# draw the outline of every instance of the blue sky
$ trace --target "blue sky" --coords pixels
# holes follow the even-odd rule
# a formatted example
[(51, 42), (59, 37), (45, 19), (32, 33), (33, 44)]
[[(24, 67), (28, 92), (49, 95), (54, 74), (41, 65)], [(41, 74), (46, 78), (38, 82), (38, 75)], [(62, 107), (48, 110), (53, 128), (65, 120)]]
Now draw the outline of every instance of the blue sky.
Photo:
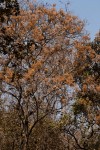
[[(79, 18), (83, 20), (83, 19), (87, 21), (86, 25), (85, 29), (86, 27), (86, 29), (90, 34), (91, 39), (93, 40), (95, 36), (95, 34), (99, 31), (100, 27), (100, 0), (69, 0), (70, 1), (69, 10), (70, 11), (75, 15), (79, 16)], [(61, 4), (60, 0), (49, 0), (50, 1), (46, 0), (42, 0), (44, 1), (42, 2), (55, 3), (57, 4), (57, 8), (64, 8), (64, 4), (68, 2), (68, 0), (62, 0), (61, 0), (62, 2)]]

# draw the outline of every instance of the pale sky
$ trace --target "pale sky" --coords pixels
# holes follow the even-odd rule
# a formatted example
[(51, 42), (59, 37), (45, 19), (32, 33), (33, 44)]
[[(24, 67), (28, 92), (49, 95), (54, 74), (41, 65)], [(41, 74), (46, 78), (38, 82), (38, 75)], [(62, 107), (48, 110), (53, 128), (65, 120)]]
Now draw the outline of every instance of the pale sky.
[[(70, 4), (68, 8), (70, 12), (71, 11), (74, 15), (76, 15), (81, 19), (87, 20), (87, 24), (85, 28), (87, 29), (90, 34), (91, 39), (93, 40), (95, 36), (95, 34), (99, 31), (100, 27), (100, 0), (69, 0)], [(61, 4), (60, 0), (38, 0), (40, 1), (47, 2), (52, 4), (54, 3), (58, 4), (57, 5), (58, 10), (60, 8), (64, 8), (64, 4), (68, 2), (68, 0), (61, 0), (62, 2)]]

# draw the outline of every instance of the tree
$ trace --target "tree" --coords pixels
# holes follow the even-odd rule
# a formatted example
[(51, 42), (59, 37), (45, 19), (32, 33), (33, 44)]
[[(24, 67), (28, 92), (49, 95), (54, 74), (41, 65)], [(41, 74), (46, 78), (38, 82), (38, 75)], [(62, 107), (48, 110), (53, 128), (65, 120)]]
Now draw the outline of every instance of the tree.
[(96, 36), (94, 40), (91, 44), (91, 46), (98, 55), (100, 54), (100, 31), (99, 31)]
[(0, 31), (0, 60), (1, 64), (0, 71), (1, 71), (0, 76), (1, 86), (0, 90), (2, 93), (1, 97), (2, 101), (6, 98), (8, 105), (12, 104), (16, 113), (18, 117), (18, 122), (20, 122), (20, 139), (21, 141), (19, 145), (21, 150), (27, 150), (31, 147), (29, 146), (30, 140), (32, 133), (37, 125), (48, 116), (57, 119), (60, 115), (66, 111), (66, 107), (72, 95), (69, 93), (69, 89), (74, 89), (75, 85), (74, 79), (75, 67), (75, 61), (78, 56), (81, 56), (80, 49), (83, 51), (86, 47), (90, 51), (90, 46), (86, 46), (87, 42), (83, 39), (89, 37), (84, 35), (83, 31), (84, 27), (84, 22), (80, 21), (77, 17), (69, 13), (62, 10), (56, 11), (55, 7), (49, 8), (49, 9), (43, 6), (34, 6), (33, 4), (29, 4), (24, 7), (26, 8), (20, 9), (20, 16), (12, 15), (11, 14), (9, 23), (2, 24)]
[[(81, 102), (82, 105), (87, 106), (88, 103), (92, 103), (88, 105), (92, 105), (93, 103), (93, 111), (97, 113), (98, 114), (99, 109), (100, 93), (99, 95), (100, 90), (99, 86), (100, 80), (100, 72), (99, 55), (99, 36), (97, 36), (92, 43), (89, 43), (89, 41), (87, 45), (90, 47), (90, 50), (86, 48), (86, 51), (85, 48), (83, 54), (82, 58), (78, 58), (75, 63), (76, 63), (76, 71), (78, 70), (77, 74), (75, 74), (76, 82), (79, 85), (78, 98), (82, 98), (79, 103)], [(81, 53), (81, 49), (77, 52), (80, 53)], [(82, 109), (86, 110), (85, 107)], [(81, 65), (79, 66), (79, 62)], [(79, 67), (80, 67), (80, 69), (78, 68)], [(82, 103), (83, 101), (83, 105)]]
[[(94, 149), (98, 150), (100, 146), (99, 143), (100, 135), (99, 137), (100, 114), (99, 116), (100, 102), (100, 84), (99, 86), (100, 80), (100, 67), (99, 58), (100, 60), (99, 51), (99, 34), (97, 34), (97, 35), (92, 43), (86, 38), (84, 39), (87, 40), (87, 44), (84, 44), (89, 47), (87, 48), (89, 49), (85, 48), (83, 50), (77, 47), (77, 44), (76, 46), (78, 49), (77, 53), (78, 52), (77, 56), (79, 56), (80, 57), (76, 58), (75, 64), (76, 68), (76, 72), (74, 77), (78, 86), (76, 97), (76, 100), (73, 106), (73, 110), (75, 118), (75, 120), (74, 133), (71, 132), (71, 134), (74, 138), (75, 134), (75, 131), (79, 131), (80, 128), (82, 143), (79, 143), (78, 141), (79, 137), (75, 139), (78, 147), (80, 147), (80, 149)], [(83, 146), (82, 144), (83, 142)]]

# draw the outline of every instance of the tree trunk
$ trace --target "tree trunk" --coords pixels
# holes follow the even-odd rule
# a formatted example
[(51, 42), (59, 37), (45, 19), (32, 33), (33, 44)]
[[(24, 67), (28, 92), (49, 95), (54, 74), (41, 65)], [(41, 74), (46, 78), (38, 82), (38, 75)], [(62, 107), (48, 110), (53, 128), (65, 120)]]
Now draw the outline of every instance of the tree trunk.
[(25, 137), (23, 145), (23, 150), (29, 150), (29, 145), (28, 144), (29, 138), (26, 134)]

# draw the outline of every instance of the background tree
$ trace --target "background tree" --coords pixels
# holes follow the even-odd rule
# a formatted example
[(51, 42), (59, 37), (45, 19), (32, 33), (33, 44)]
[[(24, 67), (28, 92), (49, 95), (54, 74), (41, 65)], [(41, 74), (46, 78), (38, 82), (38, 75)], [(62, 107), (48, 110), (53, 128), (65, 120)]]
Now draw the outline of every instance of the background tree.
[(77, 58), (75, 62), (76, 68), (75, 79), (78, 86), (76, 100), (73, 106), (73, 110), (74, 112), (77, 129), (80, 128), (80, 130), (83, 130), (81, 134), (81, 135), (83, 134), (82, 140), (83, 144), (82, 148), (87, 149), (94, 149), (98, 150), (100, 146), (99, 143), (100, 135), (99, 137), (100, 118), (100, 95), (100, 65), (99, 46), (99, 34), (97, 34), (97, 35), (92, 43), (89, 42), (87, 38), (84, 39), (88, 41), (87, 46), (91, 48), (90, 49), (84, 48), (84, 51), (78, 49), (78, 56), (79, 54), (78, 60)]

